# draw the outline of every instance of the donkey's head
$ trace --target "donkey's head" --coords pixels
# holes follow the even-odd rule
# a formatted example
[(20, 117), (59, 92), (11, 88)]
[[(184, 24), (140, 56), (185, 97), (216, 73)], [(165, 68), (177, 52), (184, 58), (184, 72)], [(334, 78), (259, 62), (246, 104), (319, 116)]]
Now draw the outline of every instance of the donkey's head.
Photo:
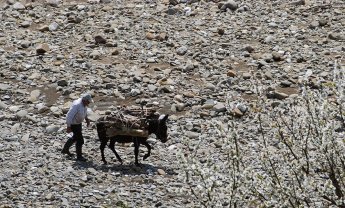
[(158, 116), (155, 118), (149, 119), (149, 134), (153, 133), (154, 134), (156, 135), (157, 139), (164, 143), (168, 140), (167, 131), (167, 127), (166, 122), (168, 118), (169, 115), (160, 115), (158, 118)]

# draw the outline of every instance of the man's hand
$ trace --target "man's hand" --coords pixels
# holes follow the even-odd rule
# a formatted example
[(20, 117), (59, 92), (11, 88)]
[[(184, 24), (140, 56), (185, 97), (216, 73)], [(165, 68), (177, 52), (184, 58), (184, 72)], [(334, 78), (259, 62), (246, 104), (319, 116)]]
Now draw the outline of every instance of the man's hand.
[(71, 127), (67, 127), (67, 133), (73, 132), (72, 131)]
[(86, 119), (87, 127), (90, 125), (90, 121), (87, 117)]

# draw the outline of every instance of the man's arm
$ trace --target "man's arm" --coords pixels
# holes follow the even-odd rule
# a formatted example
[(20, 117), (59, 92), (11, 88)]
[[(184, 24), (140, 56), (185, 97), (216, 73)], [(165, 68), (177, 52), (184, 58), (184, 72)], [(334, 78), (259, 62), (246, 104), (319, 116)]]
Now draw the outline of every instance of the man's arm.
[(86, 116), (85, 119), (88, 127), (90, 124), (90, 119)]

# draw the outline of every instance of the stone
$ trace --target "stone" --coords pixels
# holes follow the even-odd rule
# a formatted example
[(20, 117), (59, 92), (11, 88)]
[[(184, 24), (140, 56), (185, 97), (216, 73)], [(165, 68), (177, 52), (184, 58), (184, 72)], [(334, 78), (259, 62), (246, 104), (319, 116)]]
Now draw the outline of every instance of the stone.
[(60, 0), (46, 0), (47, 5), (54, 7), (58, 7), (60, 3)]
[(15, 112), (19, 111), (20, 107), (18, 106), (10, 106), (9, 109), (11, 112)]
[(60, 127), (55, 125), (51, 125), (47, 127), (46, 128), (46, 132), (49, 134), (56, 133), (60, 128)]
[(31, 90), (30, 96), (28, 100), (32, 102), (36, 102), (41, 94), (41, 91), (37, 89), (32, 91)]
[(106, 44), (107, 42), (107, 40), (101, 35), (96, 35), (94, 38), (96, 44)]
[(36, 107), (39, 113), (41, 113), (45, 112), (49, 110), (49, 109), (47, 106), (46, 107), (44, 103), (40, 103), (36, 105)]
[(12, 134), (16, 134), (20, 128), (21, 127), (20, 123), (18, 123), (14, 124), (11, 128), (11, 132)]
[(237, 75), (237, 73), (233, 70), (228, 70), (227, 75), (229, 77), (236, 77)]
[(237, 104), (236, 107), (238, 109), (243, 113), (246, 113), (248, 111), (248, 107), (246, 105), (242, 104)]
[(119, 55), (120, 53), (118, 49), (114, 50), (113, 50), (111, 54), (112, 55)]
[(17, 112), (16, 115), (18, 117), (21, 119), (28, 115), (28, 112), (25, 110), (21, 110)]
[(345, 35), (344, 34), (332, 32), (333, 33), (331, 33), (328, 35), (329, 39), (338, 41), (342, 41), (345, 40)]
[(166, 41), (168, 38), (168, 34), (166, 33), (161, 33), (159, 34), (154, 38), (160, 41)]
[(31, 26), (31, 22), (29, 21), (24, 21), (19, 25), (22, 27), (27, 28)]
[(219, 35), (224, 35), (225, 31), (224, 28), (219, 28), (218, 27), (217, 32)]
[(213, 110), (217, 112), (225, 112), (226, 111), (226, 107), (224, 103), (218, 102), (217, 104), (213, 106)]
[(0, 101), (0, 109), (2, 110), (6, 110), (4, 109), (8, 108), (8, 105)]
[(176, 51), (178, 55), (182, 55), (181, 56), (186, 54), (188, 50), (187, 47), (183, 46), (181, 47), (179, 47)]
[(31, 44), (31, 42), (29, 41), (24, 40), (20, 42), (20, 47), (23, 48), (29, 48)]
[(16, 10), (24, 10), (25, 8), (25, 7), (22, 3), (18, 2), (17, 2), (13, 4), (13, 9)]
[(95, 50), (91, 52), (89, 56), (91, 58), (95, 60), (99, 60), (101, 58), (101, 54), (100, 51), (96, 50)]
[(65, 87), (68, 86), (68, 81), (64, 79), (60, 80), (57, 82), (58, 87), (59, 86)]
[(49, 28), (49, 31), (56, 31), (58, 29), (59, 25), (58, 23), (54, 22), (50, 24), (48, 28)]
[(21, 139), (21, 141), (26, 142), (28, 142), (30, 139), (30, 133), (26, 133), (26, 135), (25, 133)]
[(241, 109), (236, 108), (232, 109), (231, 114), (232, 112), (233, 116), (237, 117), (241, 117), (245, 114), (240, 110)]
[(47, 25), (43, 25), (39, 27), (38, 30), (42, 32), (49, 31), (49, 26)]
[(289, 98), (289, 95), (281, 92), (273, 91), (271, 91), (266, 94), (267, 98), (273, 99), (277, 99), (282, 100), (287, 98), (288, 96)]
[(7, 84), (0, 83), (0, 91), (6, 91), (10, 89), (11, 89), (11, 85)]
[(238, 4), (234, 1), (233, 0), (229, 0), (225, 3), (222, 3), (217, 6), (219, 7), (221, 11), (226, 11), (228, 9), (234, 11), (238, 8)]
[(282, 54), (277, 52), (273, 52), (272, 55), (273, 60), (276, 61), (282, 61), (283, 59)]
[(250, 53), (254, 52), (255, 50), (253, 46), (248, 45), (244, 47), (244, 50)]
[(49, 51), (50, 49), (48, 44), (44, 43), (45, 44), (39, 44), (36, 48), (36, 52), (38, 55), (42, 55)]
[(186, 131), (186, 136), (192, 139), (195, 139), (199, 137), (199, 133), (190, 131)]
[(158, 176), (159, 175), (166, 175), (165, 171), (162, 169), (157, 169)]
[(146, 35), (146, 39), (150, 40), (154, 40), (155, 39), (155, 35), (153, 33), (149, 32), (147, 32)]
[(319, 27), (319, 22), (317, 21), (312, 21), (309, 26), (311, 29), (315, 29), (315, 28)]
[(243, 79), (251, 79), (252, 75), (249, 73), (246, 72), (242, 74)]
[(328, 20), (324, 19), (320, 19), (319, 22), (319, 26), (321, 26), (322, 27), (327, 25), (328, 24)]
[(52, 193), (48, 193), (45, 197), (46, 200), (50, 201), (55, 199), (54, 195)]

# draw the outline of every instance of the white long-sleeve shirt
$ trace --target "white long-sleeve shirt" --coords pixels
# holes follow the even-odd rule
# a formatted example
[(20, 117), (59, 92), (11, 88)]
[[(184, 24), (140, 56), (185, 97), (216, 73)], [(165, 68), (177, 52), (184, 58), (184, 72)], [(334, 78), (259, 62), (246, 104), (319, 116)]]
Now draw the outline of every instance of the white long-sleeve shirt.
[(79, 99), (74, 101), (72, 104), (72, 105), (67, 114), (66, 119), (67, 127), (69, 127), (73, 124), (81, 124), (83, 121), (87, 116), (87, 107), (83, 105), (82, 100), (80, 97)]

